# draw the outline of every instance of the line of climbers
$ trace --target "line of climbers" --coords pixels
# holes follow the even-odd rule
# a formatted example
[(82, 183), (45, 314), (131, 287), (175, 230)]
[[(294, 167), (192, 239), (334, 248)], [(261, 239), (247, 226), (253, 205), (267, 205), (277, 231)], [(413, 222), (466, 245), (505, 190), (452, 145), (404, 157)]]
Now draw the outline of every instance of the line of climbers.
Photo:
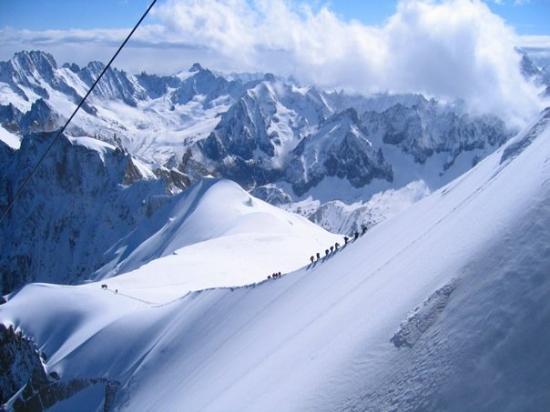
[[(325, 250), (325, 258), (326, 258), (333, 253), (337, 252), (341, 245), (337, 242), (329, 248)], [(311, 264), (312, 264), (321, 259), (321, 254), (317, 251), (316, 255), (312, 255), (310, 258)], [(267, 279), (277, 279), (282, 276), (282, 272), (275, 272), (267, 277)], [(361, 225), (361, 236), (365, 234), (368, 230), (366, 225)], [(358, 231), (355, 231), (351, 236), (353, 237), (353, 241), (357, 240), (360, 235)], [(344, 236), (344, 245), (346, 245), (350, 242), (350, 238), (348, 236)], [(104, 291), (108, 289), (108, 284), (102, 284), (101, 287)], [(118, 293), (118, 289), (115, 289), (113, 292)]]
[[(349, 243), (358, 239), (359, 237), (364, 235), (368, 229), (364, 223), (361, 227), (361, 233), (356, 231), (349, 236), (344, 236), (344, 247)], [(325, 255), (324, 259), (328, 258), (332, 254), (336, 252), (340, 249), (340, 244), (337, 242), (329, 248), (325, 250)], [(318, 251), (316, 254), (311, 256), (310, 259), (311, 265), (315, 264), (316, 262), (321, 260), (321, 255)], [(282, 276), (282, 272), (276, 272), (266, 278), (269, 279), (276, 279)]]
[[(104, 290), (108, 290), (108, 285), (106, 284), (101, 284), (101, 288)], [(114, 293), (118, 294), (118, 289), (114, 289)]]
[(282, 273), (280, 272), (275, 272), (277, 273), (273, 273), (273, 274), (268, 276), (268, 279), (276, 279), (281, 277), (282, 275)]
[[(368, 230), (367, 226), (363, 224), (361, 227), (361, 234), (357, 231), (350, 235), (350, 237), (344, 235), (344, 248), (350, 241), (354, 241), (358, 239), (360, 235), (364, 235)], [(327, 249), (325, 249), (325, 259), (333, 253), (339, 250), (340, 245), (337, 241), (334, 245)], [(321, 259), (321, 255), (318, 251), (316, 254), (311, 256), (310, 259), (311, 264), (313, 264)], [(352, 240), (349, 238), (352, 237)]]

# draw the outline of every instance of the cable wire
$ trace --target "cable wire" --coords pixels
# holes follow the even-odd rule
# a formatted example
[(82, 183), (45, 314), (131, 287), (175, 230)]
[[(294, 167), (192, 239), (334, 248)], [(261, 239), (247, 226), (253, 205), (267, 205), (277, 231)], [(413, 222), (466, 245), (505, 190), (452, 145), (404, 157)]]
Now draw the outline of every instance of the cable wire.
[(101, 72), (88, 91), (81, 100), (63, 126), (52, 139), (46, 149), (30, 172), (25, 178), (17, 190), (0, 218), (0, 224), (5, 219), (17, 200), (21, 195), (25, 186), (29, 183), (43, 161), (57, 140), (63, 133), (71, 121), (77, 113), (93, 90), (119, 54), (158, 0), (153, 0), (141, 17), (127, 36)]

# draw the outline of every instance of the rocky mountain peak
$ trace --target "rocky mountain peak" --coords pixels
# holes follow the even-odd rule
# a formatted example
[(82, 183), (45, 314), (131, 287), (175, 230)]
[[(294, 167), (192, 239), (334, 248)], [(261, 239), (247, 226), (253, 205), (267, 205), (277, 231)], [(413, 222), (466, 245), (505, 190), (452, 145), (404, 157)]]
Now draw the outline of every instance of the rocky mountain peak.
[(29, 75), (35, 73), (48, 74), (52, 75), (53, 70), (57, 69), (57, 64), (53, 56), (46, 52), (35, 50), (30, 51), (22, 51), (15, 53), (11, 61), (14, 69), (19, 70)]
[(190, 68), (189, 67), (189, 72), (199, 72), (205, 70), (201, 64), (197, 62), (194, 62)]

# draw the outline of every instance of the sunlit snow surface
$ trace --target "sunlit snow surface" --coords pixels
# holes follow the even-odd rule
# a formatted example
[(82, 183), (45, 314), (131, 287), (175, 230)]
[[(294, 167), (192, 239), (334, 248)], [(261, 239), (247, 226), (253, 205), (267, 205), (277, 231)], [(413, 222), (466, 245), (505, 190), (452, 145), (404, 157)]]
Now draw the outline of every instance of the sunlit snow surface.
[(5, 127), (0, 126), (0, 141), (3, 142), (13, 149), (19, 149), (20, 145), (20, 137), (10, 132), (4, 128)]
[[(546, 410), (549, 404), (550, 320), (550, 229), (550, 131), (548, 127), (501, 163), (502, 148), (460, 178), (390, 220), (385, 221), (323, 263), (272, 280), (242, 288), (222, 288), (192, 293), (166, 304), (152, 304), (101, 289), (98, 284), (79, 286), (28, 285), (0, 308), (0, 321), (18, 326), (28, 334), (48, 356), (48, 370), (59, 372), (64, 381), (76, 376), (104, 376), (122, 383), (115, 405), (118, 410), (260, 411), (409, 410)], [(170, 261), (163, 257), (149, 274), (162, 278), (172, 270)], [(213, 267), (229, 265), (221, 253), (218, 258), (208, 255)], [(269, 229), (253, 219), (244, 221), (260, 233)], [(137, 271), (136, 285), (145, 278)]]
[[(139, 235), (136, 241), (130, 237), (120, 243), (125, 244), (142, 243), (118, 264), (116, 271), (123, 274), (104, 281), (111, 288), (149, 302), (164, 303), (182, 296), (191, 291), (223, 286), (239, 286), (263, 280), (275, 272), (288, 272), (307, 265), (312, 254), (323, 251), (338, 242), (343, 243), (342, 237), (328, 232), (300, 216), (286, 212), (251, 196), (235, 183), (225, 180), (206, 179), (182, 194), (179, 200), (165, 213), (160, 215), (161, 227), (143, 242)], [(98, 284), (92, 284), (90, 288), (96, 289)]]

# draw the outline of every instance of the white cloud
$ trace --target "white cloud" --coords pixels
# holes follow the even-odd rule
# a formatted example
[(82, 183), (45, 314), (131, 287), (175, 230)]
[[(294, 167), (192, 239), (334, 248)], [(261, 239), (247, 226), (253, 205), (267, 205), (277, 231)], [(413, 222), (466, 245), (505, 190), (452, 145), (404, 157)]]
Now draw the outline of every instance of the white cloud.
[[(536, 88), (523, 79), (518, 68), (520, 58), (514, 48), (521, 41), (512, 29), (480, 0), (404, 0), (400, 2), (394, 15), (380, 26), (367, 26), (357, 21), (344, 21), (326, 6), (315, 11), (305, 6), (283, 1), (265, 0), (169, 0), (153, 10), (159, 24), (142, 26), (122, 57), (122, 63), (133, 70), (143, 68), (155, 72), (180, 69), (196, 59), (219, 70), (232, 71), (269, 71), (294, 76), (304, 82), (332, 88), (342, 88), (362, 93), (383, 91), (400, 92), (420, 92), (442, 99), (463, 99), (476, 111), (495, 112), (515, 123), (521, 123), (541, 108)], [(50, 50), (81, 47), (82, 42), (90, 44), (89, 50), (101, 51), (106, 58), (125, 34), (125, 30), (112, 30), (12, 33), (20, 42), (10, 42), (5, 30), (0, 35), (3, 50), (21, 44), (25, 36), (31, 43)]]
[[(507, 2), (517, 6), (519, 6), (526, 5), (531, 3), (531, 0), (510, 0), (512, 1)], [(503, 5), (507, 3), (505, 0), (492, 0), (492, 2), (499, 5)]]
[(464, 98), (474, 110), (497, 112), (508, 119), (518, 122), (529, 117), (541, 107), (536, 88), (524, 80), (519, 71), (519, 57), (513, 46), (519, 42), (516, 34), (480, 0), (452, 0), (441, 2), (410, 0), (400, 2), (395, 14), (382, 26), (370, 27), (354, 21), (344, 22), (326, 7), (316, 12), (304, 7), (297, 7), (285, 2), (257, 1), (253, 7), (245, 0), (170, 0), (156, 11), (156, 15), (185, 41), (212, 48), (233, 66), (240, 64), (243, 69), (283, 71), (305, 81), (328, 87), (340, 87), (364, 93), (380, 91), (407, 92), (421, 92), (444, 99)]
[(550, 36), (546, 35), (525, 35), (520, 37), (519, 46), (522, 47), (526, 47), (550, 49)]

